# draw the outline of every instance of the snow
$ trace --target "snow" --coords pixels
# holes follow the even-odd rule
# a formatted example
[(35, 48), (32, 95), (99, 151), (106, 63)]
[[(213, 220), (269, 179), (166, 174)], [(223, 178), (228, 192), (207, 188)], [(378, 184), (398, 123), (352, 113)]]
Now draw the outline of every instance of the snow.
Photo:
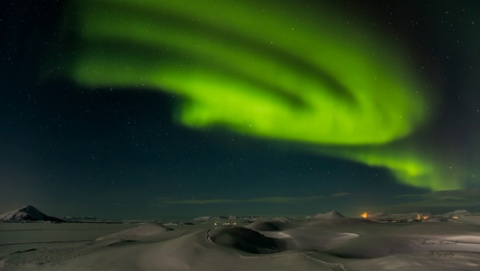
[(470, 215), (468, 220), (459, 220), (434, 223), (411, 222), (407, 223), (376, 223), (354, 218), (301, 220), (262, 219), (245, 227), (237, 226), (243, 224), (239, 220), (236, 226), (215, 226), (214, 221), (198, 222), (193, 226), (180, 223), (167, 226), (158, 223), (116, 224), (92, 223), (0, 223), (0, 269), (9, 271), (40, 270), (181, 270), (345, 270), (353, 271), (366, 270), (480, 270), (480, 231), (476, 223), (480, 216)]

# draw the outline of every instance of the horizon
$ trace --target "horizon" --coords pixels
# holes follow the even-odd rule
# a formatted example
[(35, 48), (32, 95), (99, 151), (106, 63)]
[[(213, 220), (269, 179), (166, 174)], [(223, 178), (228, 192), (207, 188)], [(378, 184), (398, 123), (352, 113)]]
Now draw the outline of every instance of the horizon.
[[(120, 221), (159, 221), (164, 222), (175, 221), (188, 221), (203, 217), (216, 218), (220, 217), (225, 218), (233, 217), (240, 218), (244, 218), (251, 217), (263, 219), (282, 217), (293, 219), (314, 219), (314, 215), (328, 214), (334, 212), (338, 213), (346, 218), (360, 218), (364, 219), (369, 218), (369, 219), (373, 216), (382, 214), (391, 215), (419, 214), (424, 215), (429, 214), (429, 215), (438, 217), (453, 213), (466, 212), (473, 214), (480, 214), (480, 212), (470, 211), (472, 210), (461, 209), (451, 210), (439, 213), (429, 212), (431, 211), (420, 210), (404, 212), (372, 211), (365, 210), (363, 213), (354, 214), (344, 213), (340, 210), (319, 211), (319, 212), (308, 214), (283, 214), (285, 215), (277, 214), (253, 214), (255, 213), (247, 214), (248, 213), (240, 214), (229, 213), (219, 214), (206, 214), (198, 216), (180, 215), (174, 216), (176, 215), (153, 217), (101, 217), (90, 215), (80, 215), (76, 214), (62, 215), (53, 214), (33, 205), (25, 205), (25, 206), (4, 212), (0, 212), (0, 216), (15, 211), (21, 210), (27, 207), (31, 207), (50, 217), (62, 219), (67, 219), (65, 222), (71, 222), (68, 219), (72, 218), (72, 221), (77, 221), (74, 219), (87, 219), (97, 222)], [(367, 212), (367, 217), (362, 216)], [(1, 222), (7, 222), (5, 221), (0, 221)]]

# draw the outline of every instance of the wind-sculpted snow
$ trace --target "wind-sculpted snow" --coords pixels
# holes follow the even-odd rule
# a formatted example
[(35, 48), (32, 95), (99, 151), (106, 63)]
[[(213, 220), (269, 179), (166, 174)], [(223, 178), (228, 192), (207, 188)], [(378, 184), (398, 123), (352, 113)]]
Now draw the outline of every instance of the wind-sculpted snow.
[[(464, 223), (460, 221), (432, 223), (413, 222), (407, 223), (362, 223), (358, 220), (350, 218), (320, 218), (313, 220), (290, 220), (289, 227), (263, 231), (242, 227), (242, 220), (236, 221), (237, 226), (216, 226), (214, 221), (200, 223), (196, 225), (178, 224), (167, 230), (162, 224), (150, 223), (141, 225), (123, 224), (79, 223), (64, 223), (60, 224), (34, 223), (20, 231), (24, 223), (0, 223), (0, 234), (8, 234), (12, 239), (16, 236), (18, 240), (33, 236), (46, 229), (68, 232), (73, 235), (62, 242), (53, 234), (49, 236), (57, 242), (46, 241), (33, 243), (3, 243), (0, 238), (0, 269), (10, 271), (37, 270), (67, 270), (71, 271), (98, 270), (213, 270), (347, 270), (351, 271), (370, 270), (438, 270), (442, 271), (459, 270), (480, 270), (480, 233), (477, 226)], [(112, 232), (88, 240), (72, 241), (72, 236), (79, 238), (83, 235), (90, 237), (102, 227), (107, 227)], [(279, 221), (262, 219), (264, 223)], [(469, 215), (472, 220), (479, 216)]]

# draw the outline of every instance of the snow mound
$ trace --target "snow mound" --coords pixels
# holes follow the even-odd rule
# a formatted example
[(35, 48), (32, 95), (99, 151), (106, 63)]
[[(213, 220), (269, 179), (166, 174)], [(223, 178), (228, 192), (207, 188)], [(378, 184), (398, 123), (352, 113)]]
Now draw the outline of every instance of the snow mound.
[(288, 221), (272, 220), (270, 221), (256, 221), (252, 223), (245, 226), (245, 228), (254, 229), (252, 230), (261, 231), (280, 231), (286, 228)]
[(472, 215), (469, 211), (465, 210), (454, 210), (456, 211), (449, 212), (444, 215), (444, 216), (448, 217), (455, 216), (468, 216)]
[(226, 228), (212, 234), (209, 239), (218, 245), (237, 249), (246, 252), (254, 254), (268, 254), (280, 252), (286, 250), (286, 245), (284, 241), (280, 239), (273, 238), (267, 237), (254, 230), (241, 227), (234, 227), (230, 228)]
[(130, 240), (139, 238), (146, 237), (161, 233), (172, 230), (172, 229), (164, 226), (164, 225), (157, 223), (147, 223), (149, 224), (144, 224), (140, 226), (115, 233), (105, 236), (97, 238), (96, 241), (107, 240)]

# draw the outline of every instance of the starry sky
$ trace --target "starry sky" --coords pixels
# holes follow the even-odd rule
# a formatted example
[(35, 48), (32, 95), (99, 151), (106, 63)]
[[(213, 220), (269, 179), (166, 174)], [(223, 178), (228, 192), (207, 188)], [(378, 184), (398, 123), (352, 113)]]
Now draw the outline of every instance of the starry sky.
[(294, 4), (283, 1), (256, 2), (214, 1), (174, 5), (166, 1), (146, 1), (132, 5), (133, 1), (2, 1), (0, 23), (1, 34), (0, 151), (0, 214), (30, 204), (51, 215), (62, 216), (72, 215), (95, 216), (108, 219), (160, 219), (218, 215), (281, 215), (302, 216), (335, 209), (348, 215), (377, 211), (404, 212), (414, 211), (443, 212), (457, 209), (480, 210), (479, 140), (480, 136), (480, 26), (478, 1), (299, 1)]

